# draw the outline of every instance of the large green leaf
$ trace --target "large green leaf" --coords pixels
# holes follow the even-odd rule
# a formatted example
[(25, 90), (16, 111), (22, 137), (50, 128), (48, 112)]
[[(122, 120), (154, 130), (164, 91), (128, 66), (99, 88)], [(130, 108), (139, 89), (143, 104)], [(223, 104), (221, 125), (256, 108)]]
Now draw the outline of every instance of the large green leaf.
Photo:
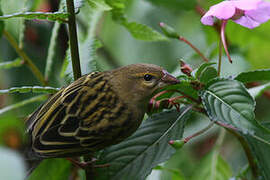
[(230, 168), (226, 161), (224, 161), (220, 155), (214, 151), (205, 156), (199, 165), (191, 179), (192, 180), (199, 180), (197, 179), (204, 180), (228, 180), (232, 175), (231, 169)]
[(258, 70), (246, 72), (243, 72), (237, 75), (234, 79), (240, 81), (244, 83), (260, 81), (269, 81), (270, 79), (270, 69), (265, 69), (261, 70)]
[(248, 140), (249, 144), (252, 148), (254, 156), (259, 160), (258, 163), (260, 167), (260, 171), (265, 180), (270, 178), (270, 165), (268, 160), (265, 159), (269, 158), (270, 142), (270, 130), (260, 125), (255, 119), (254, 115), (255, 101), (243, 85), (239, 82), (234, 80), (221, 79), (217, 79), (207, 84), (205, 90), (201, 91), (201, 97), (203, 101), (204, 106), (211, 120), (220, 122), (225, 124), (230, 125), (238, 129), (244, 137)]
[(151, 172), (152, 168), (168, 159), (175, 151), (172, 147), (168, 145), (169, 139), (178, 139), (182, 137), (185, 123), (191, 109), (190, 105), (189, 107), (182, 108), (180, 113), (174, 110), (170, 111), (164, 112), (154, 115), (143, 122), (139, 129), (130, 137), (121, 143), (113, 146), (105, 150), (101, 156), (101, 163), (109, 163), (110, 165), (106, 170), (102, 170), (102, 172), (98, 173), (101, 178), (113, 180), (116, 179), (132, 179), (137, 180), (143, 179)]
[(222, 79), (217, 79), (210, 82), (200, 94), (203, 101), (203, 104), (211, 120), (216, 121), (230, 125), (234, 126), (243, 133), (246, 134), (248, 133), (253, 136), (256, 136), (256, 131), (260, 130), (261, 126), (256, 122), (254, 112), (255, 106), (255, 102), (246, 89), (240, 82), (234, 80)]
[(65, 159), (45, 159), (47, 160), (43, 160), (39, 166), (33, 171), (28, 180), (35, 180), (39, 179), (48, 180), (53, 180), (68, 179), (69, 175), (70, 175), (71, 163)]

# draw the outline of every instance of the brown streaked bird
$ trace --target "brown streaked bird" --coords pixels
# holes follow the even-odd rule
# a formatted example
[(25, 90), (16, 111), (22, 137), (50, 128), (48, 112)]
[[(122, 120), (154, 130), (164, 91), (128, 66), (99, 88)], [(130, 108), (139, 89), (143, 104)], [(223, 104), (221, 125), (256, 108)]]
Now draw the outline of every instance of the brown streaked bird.
[(80, 156), (86, 154), (100, 150), (106, 147), (120, 142), (132, 134), (138, 128), (141, 123), (147, 108), (148, 103), (154, 91), (168, 85), (179, 83), (179, 81), (165, 70), (158, 66), (150, 64), (133, 64), (109, 71), (101, 72), (94, 72), (83, 76), (68, 86), (63, 88), (49, 99), (32, 114), (27, 121), (27, 131), (31, 138), (31, 146), (35, 156), (43, 158), (68, 157)]

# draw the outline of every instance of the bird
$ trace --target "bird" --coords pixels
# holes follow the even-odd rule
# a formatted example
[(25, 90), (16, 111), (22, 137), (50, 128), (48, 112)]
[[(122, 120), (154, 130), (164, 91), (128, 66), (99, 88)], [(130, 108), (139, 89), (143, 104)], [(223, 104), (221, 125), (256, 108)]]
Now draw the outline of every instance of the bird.
[(85, 75), (76, 80), (68, 86), (62, 88), (30, 115), (26, 122), (26, 131), (29, 136), (32, 156), (44, 159), (47, 158), (57, 158), (76, 157), (99, 151), (107, 147), (121, 142), (135, 132), (141, 123), (146, 112), (148, 103), (150, 99), (155, 91), (166, 86), (179, 83), (179, 80), (170, 74), (163, 68), (157, 65), (140, 63), (142, 64), (133, 64), (102, 72), (94, 72)]

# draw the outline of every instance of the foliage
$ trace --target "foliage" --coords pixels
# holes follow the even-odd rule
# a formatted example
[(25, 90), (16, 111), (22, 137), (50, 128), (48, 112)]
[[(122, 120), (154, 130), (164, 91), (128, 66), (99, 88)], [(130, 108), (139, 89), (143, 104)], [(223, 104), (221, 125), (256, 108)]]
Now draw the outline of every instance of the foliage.
[[(23, 158), (24, 153), (14, 155), (13, 150), (20, 151), (27, 147), (27, 137), (25, 136), (23, 119), (32, 112), (52, 94), (73, 81), (73, 73), (80, 71), (71, 65), (75, 62), (79, 63), (83, 75), (93, 71), (101, 71), (128, 64), (140, 62), (158, 64), (165, 67), (181, 82), (158, 91), (159, 96), (151, 98), (152, 111), (134, 134), (122, 142), (96, 153), (97, 160), (96, 165), (110, 164), (108, 167), (93, 170), (93, 176), (97, 179), (171, 179), (175, 180), (192, 179), (270, 179), (270, 145), (269, 114), (270, 97), (269, 91), (270, 85), (269, 42), (269, 22), (253, 30), (245, 29), (228, 21), (226, 28), (226, 41), (233, 63), (228, 63), (221, 53), (219, 32), (222, 28), (218, 22), (212, 27), (204, 27), (198, 20), (213, 2), (202, 1), (174, 0), (169, 1), (161, 0), (128, 1), (124, 0), (74, 0), (77, 34), (67, 37), (67, 26), (74, 30), (75, 26), (68, 23), (73, 15), (69, 11), (65, 1), (46, 1), (42, 0), (28, 1), (11, 0), (0, 2), (0, 45), (2, 49), (0, 56), (0, 123), (0, 144), (5, 147), (4, 151), (11, 151), (4, 163), (9, 163), (8, 158)], [(74, 167), (66, 159), (49, 159), (42, 162), (31, 175), (30, 179), (82, 179), (88, 178), (84, 171)], [(77, 47), (80, 59), (75, 59), (73, 54)], [(196, 141), (189, 146), (184, 145), (196, 137)], [(5, 165), (1, 164), (0, 175), (5, 169)], [(22, 164), (20, 170), (25, 171), (26, 165)], [(210, 124), (203, 129), (206, 122)], [(180, 65), (176, 59), (181, 59)], [(266, 69), (257, 69), (259, 66)]]

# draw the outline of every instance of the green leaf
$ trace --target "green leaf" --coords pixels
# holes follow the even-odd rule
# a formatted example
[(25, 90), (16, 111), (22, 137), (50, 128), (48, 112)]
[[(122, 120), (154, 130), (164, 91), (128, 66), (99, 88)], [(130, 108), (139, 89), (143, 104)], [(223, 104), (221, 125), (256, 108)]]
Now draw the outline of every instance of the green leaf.
[(95, 9), (98, 9), (104, 11), (108, 11), (112, 9), (104, 0), (87, 0), (87, 1), (89, 5), (90, 6)]
[(216, 152), (211, 152), (203, 158), (203, 159), (196, 170), (195, 168), (195, 171), (194, 176), (192, 176), (191, 180), (199, 180), (197, 179), (204, 180), (228, 180), (232, 176), (232, 172), (227, 162), (223, 160), (221, 156), (220, 155), (215, 153)]
[(16, 60), (7, 62), (0, 63), (0, 69), (9, 69), (14, 67), (18, 67), (22, 65), (23, 65), (23, 63), (22, 59), (18, 58)]
[(234, 79), (242, 82), (245, 83), (260, 81), (270, 81), (270, 69), (264, 69), (262, 70), (258, 70), (246, 72), (243, 72), (237, 75)]
[(36, 93), (55, 93), (60, 90), (59, 89), (59, 88), (50, 87), (46, 86), (48, 87), (34, 86), (24, 86), (20, 87), (13, 87), (8, 89), (0, 90), (0, 94), (11, 93), (16, 93), (14, 92), (23, 93), (27, 93), (31, 92)]
[(48, 49), (48, 53), (46, 61), (45, 73), (45, 77), (48, 81), (50, 75), (52, 71), (53, 61), (53, 59), (55, 55), (55, 51), (57, 40), (58, 32), (60, 28), (60, 23), (56, 22), (55, 21), (54, 26), (52, 30), (52, 33), (50, 41), (50, 44)]
[(269, 83), (262, 85), (258, 86), (248, 89), (248, 91), (254, 99), (255, 98), (256, 98), (262, 95), (265, 90), (270, 89), (270, 83)]
[(121, 143), (108, 148), (100, 155), (101, 163), (109, 163), (110, 165), (106, 170), (101, 173), (98, 173), (100, 179), (101, 178), (113, 180), (116, 179), (127, 179), (131, 177), (135, 180), (136, 179), (144, 179), (151, 171), (151, 169), (160, 163), (165, 161), (176, 151), (167, 143), (172, 139), (177, 139), (182, 137), (184, 125), (187, 118), (192, 107), (189, 106), (181, 109), (181, 113), (174, 111), (175, 110), (160, 113), (153, 116), (144, 121), (138, 130), (130, 137)]
[(170, 38), (174, 38), (178, 39), (179, 38), (179, 34), (175, 31), (175, 29), (170, 26), (166, 24), (161, 22), (160, 24), (159, 24), (163, 32), (166, 36)]
[(96, 62), (97, 57), (96, 54), (97, 49), (101, 47), (102, 46), (101, 42), (97, 39), (96, 40), (95, 34), (98, 22), (102, 15), (102, 11), (99, 9), (92, 9), (94, 10), (90, 10), (88, 14), (88, 30), (85, 39), (79, 41), (80, 52), (81, 60), (81, 64), (82, 74), (86, 74), (95, 71), (97, 71)]
[(143, 24), (140, 24), (136, 22), (127, 22), (123, 24), (131, 34), (134, 38), (141, 40), (148, 41), (163, 41), (168, 39), (156, 31), (149, 27)]
[(9, 106), (3, 107), (5, 108), (0, 109), (0, 115), (1, 115), (7, 112), (21, 107), (31, 103), (39, 101), (43, 101), (47, 99), (47, 95), (39, 95), (41, 96), (36, 96), (22, 101), (11, 105)]
[(180, 90), (178, 91), (183, 92), (183, 95), (187, 95), (195, 99), (198, 99), (199, 98), (198, 93), (192, 86), (190, 83), (191, 82), (185, 81), (180, 81), (180, 83), (178, 84), (169, 86), (164, 89), (169, 90)]
[(252, 96), (248, 92), (246, 88), (239, 82), (234, 80), (222, 79), (216, 79), (207, 84), (204, 90), (200, 92), (201, 97), (203, 101), (203, 104), (211, 120), (230, 125), (236, 128), (244, 135), (248, 135), (268, 144), (270, 141), (270, 131), (260, 125), (255, 119), (254, 111), (255, 107), (255, 102)]
[(58, 21), (63, 22), (68, 16), (68, 14), (63, 12), (52, 12), (54, 13), (48, 12), (24, 12), (22, 13), (17, 13), (6, 15), (0, 16), (0, 20), (3, 20), (13, 18), (22, 17), (28, 19), (39, 19), (44, 20), (44, 19), (52, 21)]
[(270, 179), (270, 165), (269, 161), (270, 153), (270, 130), (265, 127), (261, 126), (255, 119), (254, 114), (255, 102), (244, 86), (240, 82), (233, 80), (222, 79), (217, 79), (207, 84), (206, 89), (201, 92), (201, 97), (203, 101), (204, 106), (211, 120), (220, 122), (226, 124), (230, 125), (238, 129), (241, 133), (247, 140), (251, 148), (254, 155), (258, 161), (259, 169), (264, 179)]
[(41, 176), (43, 180), (52, 180), (69, 179), (69, 176), (71, 172), (71, 163), (65, 159), (45, 159), (47, 160), (43, 160), (39, 166), (34, 170), (28, 179), (29, 180), (36, 180), (41, 178)]
[(197, 79), (199, 79), (202, 73), (206, 68), (211, 66), (217, 63), (211, 62), (207, 62), (209, 63), (204, 63), (198, 67), (198, 68), (193, 71), (192, 72), (192, 76), (196, 78)]
[(134, 38), (141, 40), (148, 41), (162, 41), (167, 40), (167, 38), (151, 28), (143, 24), (142, 24), (135, 22), (129, 22), (124, 13), (125, 5), (126, 0), (107, 0), (106, 3), (110, 5), (113, 8), (111, 12), (112, 12), (112, 19), (116, 22), (120, 24), (126, 28), (131, 34)]
[(215, 78), (218, 76), (217, 70), (213, 67), (208, 67), (205, 69), (204, 70), (199, 77), (200, 82), (205, 83), (206, 83)]

